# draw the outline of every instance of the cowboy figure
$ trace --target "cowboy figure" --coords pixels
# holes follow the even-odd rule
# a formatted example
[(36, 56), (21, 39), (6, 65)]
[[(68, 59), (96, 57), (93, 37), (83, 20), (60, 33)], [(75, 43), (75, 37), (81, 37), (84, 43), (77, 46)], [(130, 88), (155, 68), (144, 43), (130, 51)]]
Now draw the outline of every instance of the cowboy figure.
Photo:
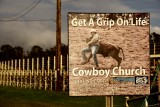
[(94, 62), (97, 68), (98, 66), (99, 68), (98, 63), (97, 56), (96, 55), (99, 49), (99, 35), (98, 35), (96, 30), (95, 29), (91, 29), (90, 34), (91, 32), (91, 37), (87, 38), (86, 41), (86, 42), (88, 46), (87, 48), (82, 49), (81, 54), (82, 54), (83, 62), (81, 63), (82, 65), (88, 63), (90, 58), (87, 58), (85, 53), (87, 52), (91, 52), (91, 56), (90, 57), (94, 56), (93, 57)]

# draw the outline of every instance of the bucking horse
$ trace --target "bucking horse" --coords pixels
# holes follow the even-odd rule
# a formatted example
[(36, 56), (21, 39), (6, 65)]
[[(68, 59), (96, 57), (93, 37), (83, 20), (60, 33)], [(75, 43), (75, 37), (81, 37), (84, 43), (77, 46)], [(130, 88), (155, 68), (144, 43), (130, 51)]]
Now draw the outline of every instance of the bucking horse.
[[(99, 43), (100, 45), (99, 49), (97, 53), (97, 54), (101, 54), (104, 58), (107, 57), (111, 56), (111, 57), (117, 61), (118, 65), (118, 68), (120, 66), (122, 59), (124, 60), (125, 59), (123, 49), (120, 47), (110, 43), (105, 43), (101, 42)], [(123, 56), (123, 58), (119, 56), (120, 52), (121, 49)], [(88, 60), (89, 62), (90, 58), (91, 60), (92, 54), (90, 54)]]

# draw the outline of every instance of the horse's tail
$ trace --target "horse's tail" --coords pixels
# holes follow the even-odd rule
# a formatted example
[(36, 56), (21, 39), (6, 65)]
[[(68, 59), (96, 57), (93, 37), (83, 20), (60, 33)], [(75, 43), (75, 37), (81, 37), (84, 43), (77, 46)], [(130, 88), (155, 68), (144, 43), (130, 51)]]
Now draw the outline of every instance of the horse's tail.
[(121, 49), (123, 56), (123, 60), (125, 60), (125, 58), (123, 50), (121, 47), (118, 47), (120, 52)]

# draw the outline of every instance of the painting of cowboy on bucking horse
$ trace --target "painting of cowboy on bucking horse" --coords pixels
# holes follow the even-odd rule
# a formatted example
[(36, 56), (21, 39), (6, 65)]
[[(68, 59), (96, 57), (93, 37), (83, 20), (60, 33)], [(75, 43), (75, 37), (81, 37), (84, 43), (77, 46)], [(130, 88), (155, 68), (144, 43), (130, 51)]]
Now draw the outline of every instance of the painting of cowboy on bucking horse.
[[(149, 59), (150, 61), (149, 48), (149, 30), (150, 22), (148, 21), (149, 17), (149, 13), (139, 13), (137, 19), (137, 13), (75, 13), (70, 12), (68, 15), (68, 25), (69, 47), (69, 89), (70, 87), (69, 96), (77, 96), (110, 95), (139, 95), (150, 94), (150, 83), (148, 79), (150, 78), (150, 64)], [(145, 24), (137, 25), (136, 26), (137, 20), (145, 22)], [(119, 24), (121, 20), (125, 21), (125, 24)], [(136, 81), (141, 81), (141, 82), (134, 82)], [(142, 81), (141, 80), (146, 80)]]

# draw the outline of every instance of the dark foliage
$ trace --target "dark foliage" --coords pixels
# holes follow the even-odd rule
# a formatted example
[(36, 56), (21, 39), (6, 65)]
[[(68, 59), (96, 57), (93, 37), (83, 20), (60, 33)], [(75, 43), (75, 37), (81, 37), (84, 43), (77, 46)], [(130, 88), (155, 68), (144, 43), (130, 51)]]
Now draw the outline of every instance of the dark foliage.
[[(26, 55), (24, 50), (21, 46), (12, 47), (11, 45), (7, 44), (3, 45), (0, 48), (0, 61), (8, 60), (17, 59), (28, 58), (47, 57), (55, 56), (56, 54), (56, 46), (52, 47), (54, 48), (47, 49), (44, 51), (43, 52), (43, 48), (37, 45), (33, 46), (30, 51), (29, 51), (25, 52), (28, 53)], [(61, 53), (63, 56), (67, 56), (68, 52), (68, 46), (63, 44), (61, 46)]]
[(154, 32), (150, 34), (150, 42), (153, 43), (160, 43), (160, 34), (158, 34)]

